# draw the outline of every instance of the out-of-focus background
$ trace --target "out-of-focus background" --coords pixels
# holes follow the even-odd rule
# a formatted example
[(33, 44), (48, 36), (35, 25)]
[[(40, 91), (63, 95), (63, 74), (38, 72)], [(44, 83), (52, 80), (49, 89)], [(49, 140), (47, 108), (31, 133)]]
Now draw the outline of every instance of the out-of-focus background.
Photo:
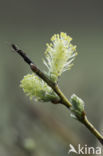
[(20, 81), (23, 77), (25, 75), (31, 72), (27, 64), (25, 64), (21, 58), (12, 52), (10, 45), (12, 42), (16, 44), (27, 53), (34, 62), (44, 71), (45, 68), (41, 60), (44, 57), (45, 45), (49, 41), (51, 36), (56, 33), (65, 32), (73, 38), (73, 42), (72, 43), (77, 45), (78, 54), (71, 71), (65, 72), (62, 76), (59, 83), (63, 91), (68, 98), (74, 93), (81, 97), (85, 102), (85, 108), (89, 119), (103, 135), (103, 68), (103, 2), (99, 0), (98, 1), (88, 0), (85, 1), (81, 0), (65, 0), (61, 1), (55, 0), (56, 1), (40, 0), (0, 0), (0, 156), (68, 156), (69, 143), (76, 147), (79, 144), (83, 145), (94, 146), (100, 145), (96, 139), (82, 124), (71, 118), (68, 109), (61, 105), (54, 105), (50, 103), (43, 103), (32, 101), (30, 101), (19, 87)]

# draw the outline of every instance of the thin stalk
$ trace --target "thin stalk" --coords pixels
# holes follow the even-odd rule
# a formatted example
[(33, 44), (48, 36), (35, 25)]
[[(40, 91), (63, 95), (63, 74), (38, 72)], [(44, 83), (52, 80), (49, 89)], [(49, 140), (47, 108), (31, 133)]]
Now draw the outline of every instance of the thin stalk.
[[(72, 106), (72, 105), (62, 92), (57, 84), (53, 82), (39, 69), (26, 55), (22, 50), (18, 49), (16, 45), (13, 44), (11, 45), (13, 50), (19, 54), (24, 60), (24, 61), (30, 65), (31, 70), (35, 73), (50, 86), (54, 91), (60, 98), (60, 101), (53, 102), (53, 103), (57, 104), (55, 103), (60, 103), (64, 105), (68, 108), (70, 109)], [(102, 145), (103, 145), (103, 137), (90, 122), (87, 118), (88, 117), (84, 114), (86, 113), (84, 112), (82, 117), (80, 120), (77, 116), (78, 120), (79, 121), (88, 128), (91, 133), (97, 138)]]
[(93, 135), (94, 134), (101, 144), (103, 145), (103, 137), (98, 131), (90, 122), (87, 118), (87, 116), (84, 116), (84, 120), (82, 122), (90, 131)]

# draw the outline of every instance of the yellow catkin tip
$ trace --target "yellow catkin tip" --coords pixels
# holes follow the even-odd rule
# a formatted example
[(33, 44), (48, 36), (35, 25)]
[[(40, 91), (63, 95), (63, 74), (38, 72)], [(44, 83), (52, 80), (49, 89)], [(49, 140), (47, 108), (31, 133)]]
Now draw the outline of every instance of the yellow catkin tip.
[(75, 58), (76, 54), (77, 56), (76, 50), (76, 46), (72, 45), (71, 42), (72, 38), (65, 33), (63, 32), (59, 33), (61, 34), (54, 34), (51, 38), (51, 43), (49, 44), (47, 44), (47, 48), (45, 53), (46, 55), (46, 61), (44, 61), (45, 65), (47, 66), (49, 71), (48, 72), (50, 75), (51, 79), (54, 79), (52, 80), (57, 81), (59, 76), (65, 71), (66, 71), (66, 70), (71, 68), (72, 62)]

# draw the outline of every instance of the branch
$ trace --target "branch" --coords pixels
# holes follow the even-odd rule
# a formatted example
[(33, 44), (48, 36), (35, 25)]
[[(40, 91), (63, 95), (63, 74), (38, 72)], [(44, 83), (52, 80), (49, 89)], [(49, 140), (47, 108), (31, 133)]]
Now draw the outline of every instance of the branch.
[[(56, 83), (52, 82), (37, 66), (30, 60), (22, 50), (18, 49), (16, 45), (13, 44), (11, 45), (13, 50), (19, 54), (30, 67), (32, 71), (38, 75), (41, 79), (45, 81), (48, 85), (49, 86), (53, 89), (56, 94), (60, 97), (60, 101), (56, 102), (58, 101), (55, 102), (55, 101), (52, 103), (60, 103), (64, 105), (71, 110), (72, 105), (64, 95)], [(76, 116), (78, 120), (79, 121), (88, 128), (91, 133), (97, 138), (102, 145), (103, 145), (103, 137), (96, 129), (88, 120), (85, 112), (83, 112), (81, 118), (80, 116)]]
[(22, 50), (18, 49), (16, 45), (12, 44), (11, 47), (12, 45), (13, 50), (19, 54), (24, 60), (26, 63), (30, 65), (31, 70), (35, 73), (43, 80), (51, 87), (60, 98), (60, 101), (59, 102), (65, 105), (69, 108), (72, 106), (71, 104), (68, 100), (63, 94), (56, 83), (53, 82), (49, 79), (48, 78), (38, 67), (34, 64), (33, 63), (26, 55)]

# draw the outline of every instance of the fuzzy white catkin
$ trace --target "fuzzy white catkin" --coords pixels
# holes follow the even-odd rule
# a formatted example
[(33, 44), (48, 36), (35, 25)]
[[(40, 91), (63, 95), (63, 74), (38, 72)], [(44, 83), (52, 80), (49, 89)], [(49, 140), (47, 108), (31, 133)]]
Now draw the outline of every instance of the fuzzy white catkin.
[(47, 48), (45, 52), (46, 59), (44, 60), (44, 64), (47, 66), (48, 70), (48, 75), (52, 80), (56, 82), (58, 81), (58, 77), (60, 77), (63, 72), (70, 69), (73, 64), (72, 63), (75, 58), (75, 57), (77, 54), (76, 50), (76, 46), (73, 46), (71, 43), (72, 38), (65, 33), (61, 32), (60, 34), (56, 34), (52, 36), (51, 41), (51, 43), (49, 44), (47, 44)]

